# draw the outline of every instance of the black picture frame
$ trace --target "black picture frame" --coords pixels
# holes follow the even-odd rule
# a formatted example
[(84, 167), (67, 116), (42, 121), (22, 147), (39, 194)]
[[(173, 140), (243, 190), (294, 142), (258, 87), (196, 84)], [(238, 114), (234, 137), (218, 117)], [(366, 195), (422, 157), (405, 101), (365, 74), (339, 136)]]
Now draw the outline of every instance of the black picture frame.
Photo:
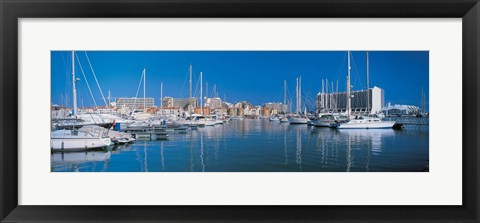
[[(141, 1), (129, 0), (112, 1), (104, 0), (97, 1), (91, 0), (0, 0), (0, 34), (1, 38), (0, 57), (0, 95), (1, 99), (0, 124), (0, 216), (1, 222), (179, 222), (191, 221), (204, 222), (242, 222), (246, 221), (259, 222), (312, 222), (447, 222), (479, 222), (479, 178), (480, 162), (478, 136), (479, 121), (478, 117), (480, 44), (480, 5), (477, 0), (340, 0), (221, 0), (145, 0)], [(221, 206), (30, 206), (18, 205), (18, 124), (18, 18), (74, 18), (76, 17), (87, 18), (177, 17), (200, 17), (223, 18), (231, 17), (286, 18), (303, 17), (416, 18), (462, 18), (463, 72), (462, 76), (463, 112), (462, 116), (463, 172), (463, 205), (459, 206)]]

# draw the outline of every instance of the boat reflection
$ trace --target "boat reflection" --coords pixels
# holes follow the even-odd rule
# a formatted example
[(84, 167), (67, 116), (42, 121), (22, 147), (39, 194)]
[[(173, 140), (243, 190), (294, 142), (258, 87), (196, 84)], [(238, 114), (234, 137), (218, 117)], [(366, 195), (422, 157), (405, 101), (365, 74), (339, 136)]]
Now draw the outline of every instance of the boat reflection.
[(80, 165), (86, 163), (99, 162), (103, 162), (102, 170), (108, 169), (108, 162), (111, 157), (111, 151), (85, 151), (83, 152), (69, 152), (51, 153), (52, 172), (57, 169), (56, 167), (66, 168), (71, 171), (76, 172), (81, 171)]
[(310, 135), (316, 136), (316, 150), (321, 152), (319, 162), (324, 166), (336, 166), (347, 172), (356, 171), (370, 171), (372, 156), (382, 155), (382, 148), (385, 149), (383, 145), (385, 141), (394, 139), (396, 134), (402, 134), (394, 129), (341, 129), (343, 130), (320, 128), (313, 128)]

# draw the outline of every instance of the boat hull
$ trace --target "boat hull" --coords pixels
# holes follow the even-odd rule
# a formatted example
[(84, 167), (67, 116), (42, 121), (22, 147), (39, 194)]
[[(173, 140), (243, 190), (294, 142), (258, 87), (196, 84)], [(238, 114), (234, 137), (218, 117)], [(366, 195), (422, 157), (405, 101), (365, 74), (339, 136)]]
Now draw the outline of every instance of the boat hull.
[(289, 118), (288, 120), (290, 124), (307, 124), (309, 120), (305, 118)]
[(394, 127), (395, 122), (381, 122), (379, 123), (343, 123), (336, 127), (339, 129), (390, 129)]
[(319, 127), (329, 127), (333, 124), (331, 123), (335, 123), (335, 121), (331, 120), (317, 120), (312, 122), (314, 126)]
[(51, 149), (54, 151), (77, 151), (88, 150), (97, 148), (101, 148), (109, 146), (113, 143), (112, 142), (110, 138), (106, 137), (107, 138), (51, 138)]

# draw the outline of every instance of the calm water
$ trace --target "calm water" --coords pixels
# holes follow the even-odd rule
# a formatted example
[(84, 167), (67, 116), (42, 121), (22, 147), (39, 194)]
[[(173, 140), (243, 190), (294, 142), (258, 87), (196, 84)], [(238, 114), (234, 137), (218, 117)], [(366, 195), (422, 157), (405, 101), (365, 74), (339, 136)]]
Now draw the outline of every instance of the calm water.
[(369, 172), (388, 171), (392, 172), (419, 171), (425, 170), (429, 163), (429, 136), (428, 127), (412, 127), (402, 130), (385, 129), (381, 130), (338, 130), (326, 128), (311, 127), (306, 125), (291, 125), (287, 123), (272, 123), (267, 120), (234, 120), (229, 123), (193, 130), (184, 134), (171, 133), (168, 140), (158, 141), (138, 141), (133, 144), (110, 148), (111, 151), (94, 151), (74, 153), (56, 153), (51, 155), (52, 165), (52, 171), (70, 171), (93, 172), (103, 171), (114, 172), (141, 172), (145, 171), (156, 172), (186, 172), (190, 171), (199, 172), (290, 172), (294, 171), (315, 172)]

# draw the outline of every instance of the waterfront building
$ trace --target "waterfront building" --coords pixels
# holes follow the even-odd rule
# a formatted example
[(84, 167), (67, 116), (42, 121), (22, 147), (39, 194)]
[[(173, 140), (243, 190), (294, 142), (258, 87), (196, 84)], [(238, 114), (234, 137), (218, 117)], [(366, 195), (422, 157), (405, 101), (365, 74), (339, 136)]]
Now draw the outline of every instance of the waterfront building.
[(382, 112), (387, 116), (411, 116), (420, 114), (420, 108), (416, 106), (412, 105), (405, 105), (397, 104), (393, 105), (389, 103), (386, 106), (382, 108)]
[[(203, 107), (203, 115), (210, 115), (212, 110), (211, 108), (207, 107)], [(197, 107), (194, 109), (194, 113), (199, 114), (201, 114), (201, 107)]]
[(195, 98), (186, 98), (180, 98), (164, 97), (162, 101), (162, 107), (167, 107), (165, 108), (172, 107), (177, 107), (182, 109), (183, 110), (188, 110), (188, 106), (191, 102), (193, 108), (197, 107), (197, 99)]
[(228, 111), (228, 115), (233, 116), (243, 116), (245, 111), (243, 108), (239, 108), (235, 107), (233, 108), (229, 108)]
[(178, 107), (162, 107), (162, 108), (158, 110), (157, 114), (165, 116), (171, 115), (169, 116), (181, 116), (182, 113), (180, 108)]
[(285, 114), (287, 111), (287, 105), (282, 103), (278, 103), (271, 102), (264, 104), (264, 107), (267, 108), (274, 110), (276, 110), (276, 114)]
[(216, 98), (206, 98), (205, 101), (205, 107), (208, 107), (212, 109), (217, 109), (222, 108), (222, 100), (218, 97), (214, 97)]
[(120, 107), (125, 106), (131, 108), (144, 108), (144, 104), (146, 108), (153, 107), (154, 107), (154, 98), (137, 98), (133, 97), (131, 98), (117, 98), (115, 102), (117, 108), (122, 108)]
[(260, 115), (261, 111), (261, 106), (257, 106), (253, 107), (247, 106), (248, 107), (244, 109), (244, 114), (245, 116), (256, 117)]
[[(364, 113), (373, 114), (380, 113), (384, 104), (384, 90), (376, 86), (367, 90), (351, 91), (351, 103), (352, 113)], [(316, 100), (317, 113), (338, 112), (346, 112), (347, 92), (327, 93), (318, 92)]]
[(71, 108), (67, 108), (54, 105), (52, 105), (51, 110), (51, 114), (53, 119), (64, 118), (70, 117), (72, 113), (72, 109)]
[(225, 108), (230, 109), (228, 108), (233, 108), (236, 106), (233, 104), (228, 102), (224, 102), (223, 104)]
[(270, 108), (266, 107), (263, 107), (261, 111), (261, 115), (265, 117), (269, 117), (269, 116), (277, 114), (277, 110), (275, 109)]
[(236, 109), (237, 108), (241, 108), (254, 107), (252, 104), (246, 101), (242, 101), (235, 104)]
[(212, 112), (215, 114), (220, 115), (227, 115), (228, 113), (228, 109), (226, 108), (218, 108), (220, 109), (216, 109)]

